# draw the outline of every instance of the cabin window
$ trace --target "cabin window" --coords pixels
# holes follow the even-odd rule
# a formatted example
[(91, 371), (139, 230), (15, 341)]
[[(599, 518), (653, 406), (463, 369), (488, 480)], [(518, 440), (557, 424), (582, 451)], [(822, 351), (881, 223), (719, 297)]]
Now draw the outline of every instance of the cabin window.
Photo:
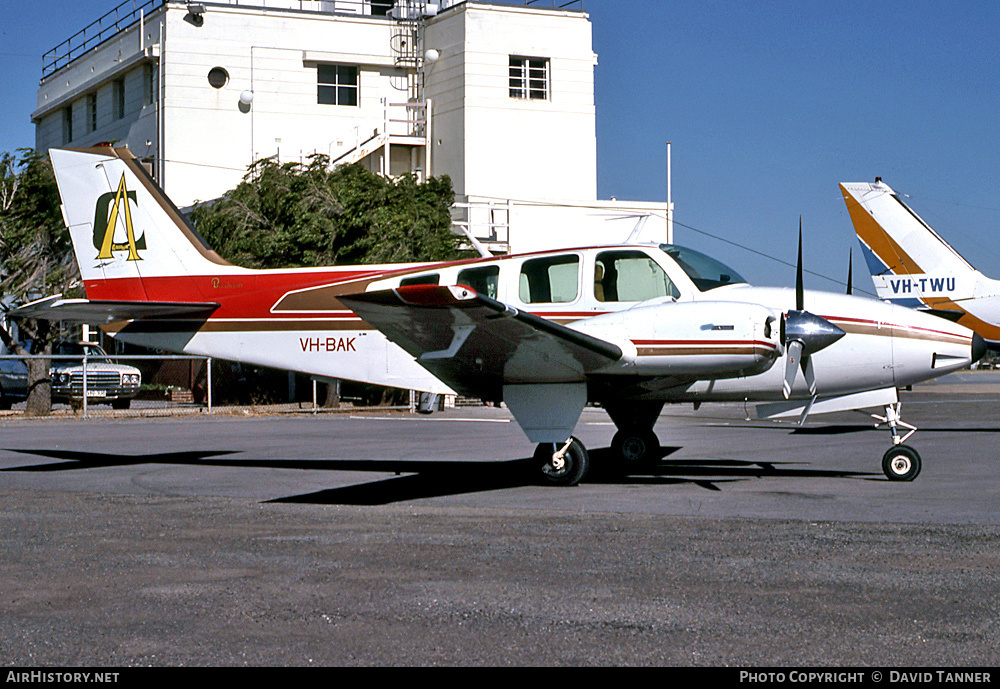
[(522, 265), (519, 281), (519, 297), (522, 303), (530, 304), (541, 303), (564, 303), (576, 301), (579, 291), (579, 274), (580, 260), (578, 255), (562, 255), (526, 260)]
[(498, 283), (499, 267), (495, 265), (482, 267), (464, 269), (458, 275), (456, 284), (463, 285), (471, 288), (479, 294), (495, 299), (497, 298), (498, 290)]
[(427, 274), (403, 278), (400, 282), (400, 286), (423, 285), (438, 285), (440, 278), (439, 274), (435, 273), (433, 274)]
[(642, 301), (658, 297), (672, 296), (676, 298), (680, 296), (679, 291), (659, 265), (643, 252), (634, 250), (602, 252), (598, 254), (595, 266), (594, 291), (596, 299), (601, 302), (625, 302)]

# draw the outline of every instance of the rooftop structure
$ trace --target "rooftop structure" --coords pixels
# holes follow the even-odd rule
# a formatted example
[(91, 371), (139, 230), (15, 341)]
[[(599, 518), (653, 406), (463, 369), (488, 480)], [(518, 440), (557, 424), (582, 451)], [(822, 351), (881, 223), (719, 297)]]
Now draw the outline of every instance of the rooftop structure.
[(494, 251), (525, 250), (555, 243), (622, 240), (645, 218), (653, 217), (654, 240), (667, 241), (664, 204), (627, 204), (597, 201), (594, 66), (590, 21), (579, 1), (505, 2), (401, 0), (236, 0), (196, 3), (167, 0), (128, 0), (44, 54), (36, 111), (36, 148), (80, 147), (108, 141), (127, 145), (180, 207), (215, 198), (238, 184), (254, 160), (270, 157), (286, 163), (322, 153), (336, 163), (356, 162), (384, 175), (450, 175), (457, 195), (456, 225)]

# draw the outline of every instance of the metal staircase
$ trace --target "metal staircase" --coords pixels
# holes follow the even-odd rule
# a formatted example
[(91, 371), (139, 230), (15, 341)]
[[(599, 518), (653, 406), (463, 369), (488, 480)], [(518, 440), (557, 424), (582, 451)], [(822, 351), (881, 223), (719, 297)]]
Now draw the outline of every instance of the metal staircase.
[(421, 171), (420, 177), (426, 179), (429, 166), (430, 134), (429, 120), (430, 106), (424, 99), (423, 55), (423, 25), (427, 17), (435, 15), (439, 4), (425, 0), (398, 0), (388, 14), (394, 21), (390, 39), (394, 64), (402, 73), (401, 77), (392, 80), (392, 87), (401, 92), (400, 102), (383, 101), (384, 112), (383, 121), (368, 139), (356, 141), (355, 146), (331, 162), (336, 165), (358, 163), (381, 152), (381, 157), (371, 162), (377, 163), (380, 174), (391, 176), (392, 146), (403, 146), (409, 150), (411, 172)]

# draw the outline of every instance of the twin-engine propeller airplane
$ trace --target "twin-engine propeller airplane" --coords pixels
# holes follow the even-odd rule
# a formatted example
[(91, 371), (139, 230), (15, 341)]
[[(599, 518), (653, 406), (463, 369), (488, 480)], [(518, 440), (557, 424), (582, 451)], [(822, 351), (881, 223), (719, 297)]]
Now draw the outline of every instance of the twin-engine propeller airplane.
[(537, 463), (548, 482), (573, 486), (585, 476), (590, 461), (585, 446), (571, 435), (587, 402), (600, 403), (617, 427), (611, 449), (631, 468), (657, 458), (658, 441), (652, 427), (666, 402), (760, 401), (760, 416), (797, 415), (884, 406), (893, 442), (882, 463), (889, 479), (912, 480), (920, 470), (920, 455), (902, 443), (915, 429), (900, 420), (897, 389), (965, 367), (983, 355), (983, 340), (962, 326), (905, 308), (859, 297), (802, 290), (800, 237), (797, 289), (751, 288), (734, 270), (702, 254), (676, 245), (628, 245), (580, 248), (446, 263), (263, 270), (233, 267), (205, 245), (126, 149), (103, 148), (50, 151), (87, 299), (47, 298), (21, 308), (19, 315), (101, 323), (107, 333), (130, 343), (301, 372), (319, 377), (348, 379), (435, 393), (459, 393), (505, 404), (536, 449)]
[(882, 299), (939, 315), (962, 324), (980, 334), (993, 349), (1000, 349), (1000, 280), (990, 279), (974, 268), (936, 232), (902, 201), (890, 187), (877, 178), (876, 183), (842, 183), (840, 187), (853, 223), (878, 295)]

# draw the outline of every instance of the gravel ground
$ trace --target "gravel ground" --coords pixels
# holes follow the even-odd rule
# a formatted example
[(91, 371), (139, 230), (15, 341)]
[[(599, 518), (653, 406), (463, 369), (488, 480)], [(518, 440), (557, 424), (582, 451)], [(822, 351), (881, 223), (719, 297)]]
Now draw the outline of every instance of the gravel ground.
[(264, 503), (243, 499), (7, 490), (0, 516), (0, 657), (12, 666), (429, 666), (584, 665), (947, 667), (1000, 665), (1000, 526), (881, 524), (682, 517), (636, 514), (524, 511), (396, 505), (365, 507)]

